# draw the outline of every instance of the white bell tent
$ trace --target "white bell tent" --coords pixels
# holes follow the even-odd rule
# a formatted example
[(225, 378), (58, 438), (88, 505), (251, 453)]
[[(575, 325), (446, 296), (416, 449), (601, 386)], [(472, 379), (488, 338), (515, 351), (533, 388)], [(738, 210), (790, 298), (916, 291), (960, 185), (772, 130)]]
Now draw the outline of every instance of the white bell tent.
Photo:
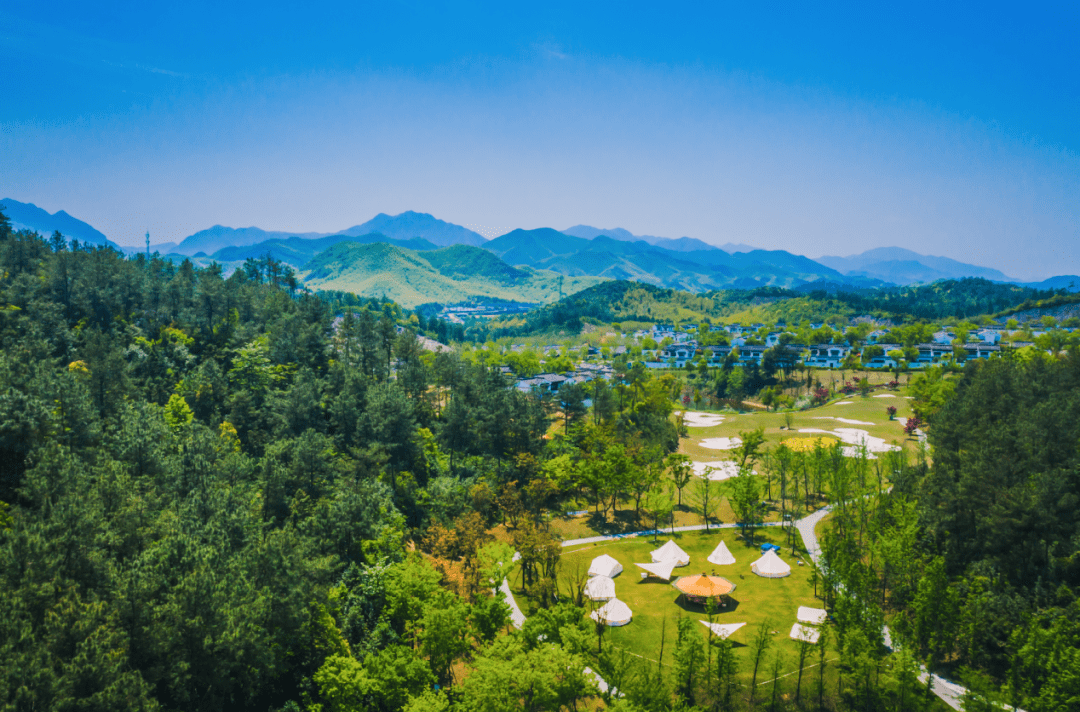
[(607, 576), (595, 576), (588, 579), (584, 587), (584, 592), (587, 597), (595, 601), (607, 601), (616, 597), (615, 584), (613, 580)]
[(625, 603), (616, 598), (609, 601), (603, 606), (597, 610), (590, 613), (590, 617), (595, 621), (600, 622), (609, 626), (623, 626), (631, 622), (632, 616), (632, 612)]
[(589, 576), (604, 576), (613, 578), (623, 571), (623, 568), (617, 560), (609, 555), (604, 554), (592, 560), (588, 573)]
[(669, 540), (663, 546), (651, 552), (651, 556), (653, 563), (658, 563), (670, 560), (676, 561), (676, 566), (687, 566), (689, 563), (689, 555), (678, 546), (673, 540)]
[(789, 576), (791, 572), (790, 566), (779, 558), (775, 551), (769, 550), (759, 559), (752, 564), (751, 568), (754, 573), (760, 576), (770, 578), (779, 578)]
[(711, 554), (707, 557), (707, 561), (716, 565), (726, 565), (735, 564), (736, 560), (729, 550), (726, 546), (725, 542), (721, 541)]

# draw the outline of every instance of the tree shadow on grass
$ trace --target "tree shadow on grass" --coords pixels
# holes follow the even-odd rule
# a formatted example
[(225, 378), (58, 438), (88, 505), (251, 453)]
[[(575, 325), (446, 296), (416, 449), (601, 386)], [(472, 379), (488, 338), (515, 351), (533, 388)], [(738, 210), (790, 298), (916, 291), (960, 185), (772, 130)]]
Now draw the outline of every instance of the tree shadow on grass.
[(639, 531), (647, 528), (644, 523), (640, 521), (633, 509), (623, 509), (608, 514), (591, 511), (588, 516), (588, 526), (600, 535), (608, 535)]
[(640, 577), (637, 583), (640, 584), (660, 584), (666, 586), (670, 586), (671, 581), (666, 581), (658, 577), (654, 576), (647, 576), (645, 577)]
[[(703, 615), (707, 615), (708, 612), (705, 605), (697, 603), (691, 602), (683, 595), (679, 595), (675, 602), (678, 607), (685, 611)], [(732, 598), (728, 598), (723, 607), (717, 606), (715, 613), (716, 617), (735, 612), (741, 603), (736, 599)], [(713, 622), (723, 622), (721, 619)]]

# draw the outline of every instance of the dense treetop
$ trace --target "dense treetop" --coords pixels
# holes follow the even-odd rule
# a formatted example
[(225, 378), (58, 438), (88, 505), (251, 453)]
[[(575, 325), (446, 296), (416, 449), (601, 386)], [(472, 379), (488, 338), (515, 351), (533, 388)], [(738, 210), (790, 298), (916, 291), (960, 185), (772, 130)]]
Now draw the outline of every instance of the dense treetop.
[[(684, 621), (672, 631), (671, 670), (597, 650), (597, 629), (582, 615), (580, 588), (567, 591), (549, 513), (585, 501), (599, 521), (620, 513), (637, 528), (664, 521), (684, 495), (709, 497), (677, 450), (681, 425), (673, 412), (686, 384), (615, 358), (613, 379), (568, 386), (552, 399), (522, 394), (485, 358), (423, 351), (411, 328), (434, 323), (386, 301), (299, 290), (292, 272), (272, 259), (250, 259), (232, 274), (142, 255), (127, 259), (113, 250), (13, 230), (0, 216), (0, 708), (107, 710), (570, 710), (599, 693), (583, 671), (588, 664), (627, 691), (624, 700), (601, 695), (603, 703), (625, 712), (738, 706), (753, 695), (727, 643), (704, 650)], [(763, 470), (764, 478), (741, 473), (724, 493), (750, 539), (766, 505), (794, 515), (830, 502), (820, 593), (834, 617), (836, 660), (822, 658), (836, 684), (817, 693), (817, 702), (843, 709), (916, 709), (915, 664), (947, 669), (1033, 712), (1067, 709), (1078, 697), (1080, 478), (1080, 360), (1075, 351), (1051, 356), (1023, 350), (1002, 359), (920, 375), (910, 384), (917, 411), (928, 421), (930, 457), (845, 458), (840, 448), (761, 451), (761, 436), (746, 432), (736, 460)], [(714, 298), (613, 281), (528, 316), (535, 325), (714, 310)], [(731, 398), (774, 389), (785, 365), (774, 361), (747, 372), (725, 363), (708, 381)], [(509, 632), (507, 606), (490, 591), (516, 565), (533, 609), (522, 632)], [(728, 297), (738, 307), (804, 299), (773, 290)], [(891, 654), (880, 645), (885, 620), (902, 646)]]

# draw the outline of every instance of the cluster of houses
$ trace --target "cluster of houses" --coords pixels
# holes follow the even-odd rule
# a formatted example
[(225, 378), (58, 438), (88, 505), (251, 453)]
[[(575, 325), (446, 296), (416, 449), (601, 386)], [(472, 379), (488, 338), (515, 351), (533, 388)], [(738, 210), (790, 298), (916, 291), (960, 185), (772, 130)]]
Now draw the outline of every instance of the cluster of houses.
[[(518, 379), (515, 387), (522, 392), (543, 394), (557, 392), (563, 385), (582, 384), (600, 378), (611, 380), (613, 373), (612, 367), (607, 365), (587, 363), (579, 363), (574, 371), (560, 374), (556, 373), (545, 373), (529, 378)], [(508, 366), (501, 369), (509, 376), (510, 370)]]
[[(783, 343), (785, 347), (782, 358), (791, 359), (792, 365), (820, 368), (842, 368), (853, 353), (858, 356), (863, 367), (891, 369), (898, 367), (894, 352), (905, 350), (901, 344), (883, 342), (890, 332), (880, 329), (868, 333), (862, 353), (847, 343), (807, 344), (785, 342), (784, 336), (795, 337), (792, 333), (783, 330), (785, 324), (778, 324), (778, 330), (761, 335), (764, 325), (688, 325), (678, 328), (669, 324), (655, 324), (651, 329), (634, 332), (633, 337), (639, 342), (649, 339), (664, 345), (642, 351), (643, 365), (649, 368), (679, 368), (703, 358), (708, 368), (718, 368), (731, 361), (740, 365), (761, 364), (767, 351)], [(517, 388), (524, 392), (556, 392), (562, 384), (587, 382), (597, 378), (611, 379), (612, 367), (585, 362), (578, 365), (572, 373), (546, 373), (517, 381)], [(954, 358), (956, 333), (942, 328), (934, 333), (931, 342), (916, 345), (917, 357), (906, 361), (909, 368), (920, 369)], [(1014, 342), (1007, 346), (1001, 344), (1003, 334), (1008, 332), (1002, 327), (991, 327), (968, 333), (968, 342), (959, 346), (966, 351), (966, 359), (986, 359), (1001, 352), (1002, 348), (1027, 346), (1031, 344)], [(702, 346), (700, 332), (705, 330), (726, 333), (726, 344)], [(558, 353), (559, 345), (550, 345), (542, 350), (546, 353)], [(595, 347), (588, 347), (588, 356), (600, 354)], [(626, 353), (626, 347), (618, 346), (613, 354)], [(822, 328), (823, 324), (811, 324), (812, 329)], [(759, 343), (747, 344), (751, 338)]]
[[(780, 344), (784, 335), (795, 336), (788, 331), (772, 331), (762, 338), (758, 335), (763, 325), (718, 325), (709, 327), (712, 332), (723, 331), (729, 335), (728, 345), (702, 347), (697, 341), (698, 327), (692, 326), (676, 329), (670, 325), (658, 324), (648, 331), (637, 332), (640, 337), (648, 336), (656, 340), (671, 339), (669, 344), (656, 350), (643, 352), (648, 359), (646, 365), (652, 368), (684, 367), (686, 363), (704, 357), (709, 368), (722, 365), (734, 350), (739, 365), (760, 364), (766, 351)], [(812, 344), (786, 343), (787, 350), (799, 364), (819, 368), (840, 368), (855, 349), (846, 343)], [(908, 362), (911, 368), (922, 368), (952, 357), (956, 333), (945, 330), (938, 330), (930, 343), (917, 344), (918, 357)], [(1002, 328), (985, 328), (967, 335), (971, 341), (962, 345), (967, 353), (967, 358), (987, 358), (1001, 351)], [(898, 365), (890, 352), (904, 349), (900, 344), (880, 342), (890, 332), (878, 329), (867, 335), (866, 346), (879, 346), (882, 352), (867, 359), (865, 366), (872, 368), (894, 368)], [(755, 338), (763, 344), (747, 345), (748, 338)], [(819, 329), (823, 324), (811, 324), (812, 329)]]

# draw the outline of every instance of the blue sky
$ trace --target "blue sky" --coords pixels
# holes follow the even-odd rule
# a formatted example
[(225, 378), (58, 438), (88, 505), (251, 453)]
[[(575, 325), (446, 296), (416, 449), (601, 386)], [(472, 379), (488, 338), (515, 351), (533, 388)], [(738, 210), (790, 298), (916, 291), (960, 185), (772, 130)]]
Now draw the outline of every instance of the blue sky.
[(156, 240), (177, 239), (214, 224), (300, 231), (332, 231), (365, 221), (377, 213), (418, 210), (487, 231), (581, 223), (674, 237), (688, 235), (718, 244), (738, 242), (815, 256), (893, 245), (991, 266), (1023, 279), (1080, 271), (1080, 11), (1077, 5), (908, 4), (872, 9), (863, 3), (814, 8), (786, 3), (753, 10), (748, 4), (510, 3), (247, 4), (35, 3), (8, 0), (0, 9), (0, 195), (68, 211), (122, 243), (135, 243), (148, 227)]

